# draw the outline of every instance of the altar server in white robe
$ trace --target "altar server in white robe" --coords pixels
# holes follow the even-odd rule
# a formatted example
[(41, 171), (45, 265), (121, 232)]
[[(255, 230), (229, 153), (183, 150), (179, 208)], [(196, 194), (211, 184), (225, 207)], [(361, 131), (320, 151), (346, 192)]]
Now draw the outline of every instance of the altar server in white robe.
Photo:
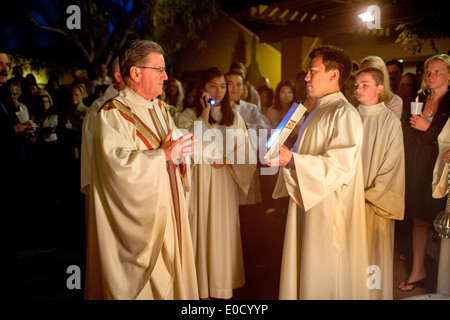
[(357, 109), (362, 119), (364, 134), (362, 153), (365, 189), (367, 227), (370, 264), (373, 268), (373, 276), (371, 280), (371, 297), (374, 299), (393, 300), (394, 233), (395, 225), (395, 220), (402, 220), (404, 216), (405, 200), (405, 165), (402, 126), (400, 121), (393, 112), (386, 108), (385, 104), (378, 98), (385, 88), (383, 84), (383, 74), (378, 68), (366, 68), (358, 71), (355, 80), (355, 97), (360, 103)]
[(194, 141), (192, 134), (187, 134), (176, 140), (171, 138), (176, 129), (163, 102), (156, 98), (162, 91), (163, 82), (167, 79), (162, 48), (154, 42), (136, 39), (129, 44), (120, 57), (121, 73), (127, 86), (113, 99), (108, 101), (100, 110), (95, 120), (92, 148), (92, 161), (89, 214), (88, 218), (86, 299), (198, 299), (198, 291), (193, 253), (182, 180), (187, 168), (180, 159), (191, 155)]
[[(262, 114), (258, 106), (254, 104), (241, 99), (244, 91), (244, 79), (242, 74), (237, 71), (230, 71), (227, 73), (228, 83), (228, 88), (230, 95), (230, 99), (234, 108), (243, 119), (248, 129), (250, 141), (252, 146), (253, 154), (252, 156), (255, 160), (259, 158), (258, 150), (264, 150), (265, 148), (264, 144), (271, 128), (269, 121), (266, 116)], [(262, 201), (262, 197), (260, 187), (259, 171), (255, 170), (254, 178), (249, 188), (247, 196), (244, 196), (240, 191), (240, 205), (253, 205)]]
[[(263, 193), (260, 174), (265, 174), (263, 166), (258, 165), (249, 188), (246, 196), (239, 190), (239, 203), (240, 225), (242, 234), (251, 234), (255, 235), (244, 237), (243, 248), (244, 261), (253, 261), (257, 264), (262, 265), (266, 264), (271, 257), (268, 248), (270, 240), (265, 232), (260, 231), (264, 230), (265, 210), (263, 204)], [(255, 104), (242, 100), (245, 84), (243, 74), (238, 71), (229, 71), (227, 75), (230, 98), (233, 107), (243, 119), (247, 127), (252, 148), (253, 154), (250, 155), (254, 162), (259, 164), (259, 160), (264, 158), (266, 148), (265, 144), (271, 129), (270, 123), (266, 116), (262, 114), (259, 107)]]
[(369, 266), (364, 201), (364, 187), (361, 154), (363, 134), (362, 122), (358, 113), (339, 90), (340, 86), (347, 80), (351, 69), (351, 60), (341, 49), (327, 45), (315, 49), (309, 54), (310, 60), (307, 74), (305, 78), (310, 96), (319, 98), (317, 106), (308, 116), (301, 126), (296, 144), (291, 151), (282, 144), (278, 156), (270, 160), (269, 165), (282, 167), (273, 193), (273, 197), (290, 196), (282, 259), (279, 299), (370, 299), (367, 283)]
[[(189, 218), (195, 254), (200, 298), (205, 299), (213, 298), (224, 299), (230, 299), (233, 295), (233, 289), (243, 286), (245, 282), (245, 277), (239, 221), (239, 189), (246, 195), (257, 165), (249, 163), (249, 156), (251, 149), (244, 120), (232, 107), (229, 96), (226, 74), (217, 68), (211, 68), (206, 70), (199, 85), (199, 91), (192, 108), (188, 108), (179, 115), (178, 121), (180, 128), (185, 128), (195, 135), (197, 145), (194, 154), (194, 164), (192, 172), (192, 187), (189, 197)], [(216, 101), (213, 106), (208, 102), (211, 98)]]

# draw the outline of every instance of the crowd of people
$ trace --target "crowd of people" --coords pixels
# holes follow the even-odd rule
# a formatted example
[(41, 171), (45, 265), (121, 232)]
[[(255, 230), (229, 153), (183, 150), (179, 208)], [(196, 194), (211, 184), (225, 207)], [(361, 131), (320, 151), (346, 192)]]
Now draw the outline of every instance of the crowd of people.
[[(114, 60), (109, 71), (105, 64), (98, 67), (98, 78), (90, 80), (78, 70), (71, 85), (61, 85), (57, 76), (51, 76), (43, 89), (31, 73), (24, 77), (20, 66), (14, 66), (11, 77), (7, 79), (10, 64), (6, 54), (0, 53), (2, 83), (0, 100), (5, 112), (4, 120), (13, 130), (2, 133), (12, 154), (5, 166), (12, 169), (5, 181), (11, 183), (10, 210), (27, 216), (49, 236), (59, 236), (87, 248), (86, 299), (231, 299), (235, 289), (245, 285), (244, 264), (239, 217), (244, 213), (252, 214), (256, 226), (263, 214), (278, 214), (287, 216), (280, 285), (280, 299), (392, 299), (394, 290), (410, 291), (426, 282), (425, 253), (430, 228), (437, 213), (445, 209), (445, 198), (433, 198), (436, 181), (442, 174), (434, 169), (443, 151), (437, 141), (450, 116), (450, 57), (444, 53), (431, 57), (414, 73), (404, 73), (402, 63), (370, 55), (357, 63), (337, 47), (323, 46), (312, 51), (308, 68), (293, 79), (281, 80), (273, 90), (266, 77), (254, 85), (247, 80), (245, 65), (236, 61), (225, 71), (214, 67), (207, 69), (199, 79), (184, 81), (166, 71), (162, 48), (150, 41), (135, 41)], [(227, 140), (227, 130), (268, 132), (276, 128), (294, 102), (305, 105), (306, 111), (275, 159), (237, 162), (230, 160), (225, 150), (234, 150), (233, 157), (265, 147), (247, 134), (243, 139)], [(412, 259), (412, 271), (399, 286), (392, 283), (394, 231), (404, 233), (401, 259)], [(188, 161), (205, 132), (213, 132), (214, 139), (200, 143), (201, 152), (216, 150), (214, 157), (198, 162)], [(367, 289), (367, 268), (370, 264), (381, 267), (382, 285), (374, 290)], [(420, 114), (411, 114), (410, 104), (418, 102), (423, 104)], [(261, 168), (279, 167), (275, 174), (263, 175)], [(181, 128), (184, 135), (174, 136)]]

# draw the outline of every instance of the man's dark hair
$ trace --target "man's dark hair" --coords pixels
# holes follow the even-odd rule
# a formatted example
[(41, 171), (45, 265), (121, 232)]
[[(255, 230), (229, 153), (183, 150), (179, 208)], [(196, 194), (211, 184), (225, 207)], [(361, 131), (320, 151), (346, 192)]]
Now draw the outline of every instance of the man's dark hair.
[(396, 65), (398, 66), (401, 73), (403, 74), (403, 64), (397, 60), (395, 59), (391, 59), (393, 60), (390, 60), (386, 62), (386, 66), (392, 65)]
[(325, 66), (325, 71), (329, 71), (335, 69), (339, 70), (339, 86), (342, 87), (347, 80), (352, 70), (352, 61), (349, 56), (344, 50), (334, 46), (329, 45), (326, 45), (313, 49), (309, 55), (309, 57), (311, 60), (317, 57), (322, 57), (322, 61)]
[(233, 75), (237, 75), (241, 77), (243, 80), (243, 81), (245, 80), (244, 77), (243, 73), (234, 69), (235, 70), (230, 70), (227, 74), (227, 76)]

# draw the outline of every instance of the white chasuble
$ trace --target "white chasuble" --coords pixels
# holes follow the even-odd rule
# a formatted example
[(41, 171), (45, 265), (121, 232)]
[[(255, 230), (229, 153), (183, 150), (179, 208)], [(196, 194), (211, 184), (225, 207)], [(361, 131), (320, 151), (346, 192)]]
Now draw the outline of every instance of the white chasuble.
[(358, 109), (363, 123), (364, 135), (362, 151), (362, 156), (365, 186), (368, 244), (370, 261), (370, 265), (376, 266), (380, 277), (374, 278), (371, 288), (371, 299), (393, 300), (394, 229), (396, 220), (402, 220), (404, 216), (405, 200), (405, 165), (402, 128), (400, 121), (393, 112), (386, 108), (383, 102), (376, 105), (368, 106), (359, 105)]
[(363, 135), (362, 123), (359, 114), (340, 92), (323, 97), (308, 121), (304, 122), (299, 139), (297, 152), (292, 155), (296, 167), (292, 170), (283, 168), (274, 190), (273, 197), (290, 196), (282, 259), (279, 299), (369, 299), (369, 290), (367, 285), (369, 261), (367, 246), (363, 175), (361, 159), (361, 150)]
[(110, 99), (114, 97), (119, 93), (114, 87), (115, 86), (111, 84), (105, 92), (104, 95), (94, 101), (90, 106), (84, 118), (82, 128), (81, 159), (81, 167), (80, 182), (81, 192), (88, 196), (89, 192), (90, 179), (92, 145), (92, 141), (93, 137), (95, 121), (92, 120), (97, 116), (100, 109), (105, 102)]
[[(228, 299), (232, 297), (234, 289), (245, 285), (245, 280), (239, 218), (239, 188), (246, 196), (256, 168), (256, 164), (248, 164), (248, 156), (251, 150), (251, 146), (248, 138), (246, 126), (240, 115), (234, 111), (234, 123), (229, 126), (223, 126), (216, 123), (212, 125), (204, 123), (196, 114), (194, 109), (187, 109), (177, 117), (179, 126), (192, 132), (197, 140), (194, 155), (194, 162), (192, 172), (191, 191), (189, 195), (189, 218), (192, 238), (195, 255), (200, 298), (212, 298)], [(213, 168), (210, 164), (213, 158), (217, 158), (228, 157), (227, 165), (221, 168)], [(211, 109), (211, 114), (216, 121), (220, 120), (221, 115), (219, 106)], [(245, 133), (236, 138), (226, 139), (237, 132)]]
[(86, 299), (198, 299), (198, 292), (194, 260), (182, 180), (182, 175), (185, 171), (184, 164), (176, 165), (166, 160), (164, 152), (160, 147), (165, 135), (175, 127), (165, 105), (159, 100), (147, 101), (126, 86), (114, 99), (110, 100), (104, 105), (95, 119), (96, 123), (92, 149), (92, 161), (89, 216), (87, 223), (87, 256)]

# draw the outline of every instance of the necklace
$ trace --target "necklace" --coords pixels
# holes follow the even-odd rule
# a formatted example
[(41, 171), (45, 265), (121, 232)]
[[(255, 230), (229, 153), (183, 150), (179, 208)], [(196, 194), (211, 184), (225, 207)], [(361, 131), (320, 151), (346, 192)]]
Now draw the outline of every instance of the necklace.
[(437, 108), (436, 109), (434, 103), (431, 102), (430, 97), (428, 97), (427, 106), (427, 107), (431, 110), (427, 111), (427, 116), (431, 116), (436, 112)]

